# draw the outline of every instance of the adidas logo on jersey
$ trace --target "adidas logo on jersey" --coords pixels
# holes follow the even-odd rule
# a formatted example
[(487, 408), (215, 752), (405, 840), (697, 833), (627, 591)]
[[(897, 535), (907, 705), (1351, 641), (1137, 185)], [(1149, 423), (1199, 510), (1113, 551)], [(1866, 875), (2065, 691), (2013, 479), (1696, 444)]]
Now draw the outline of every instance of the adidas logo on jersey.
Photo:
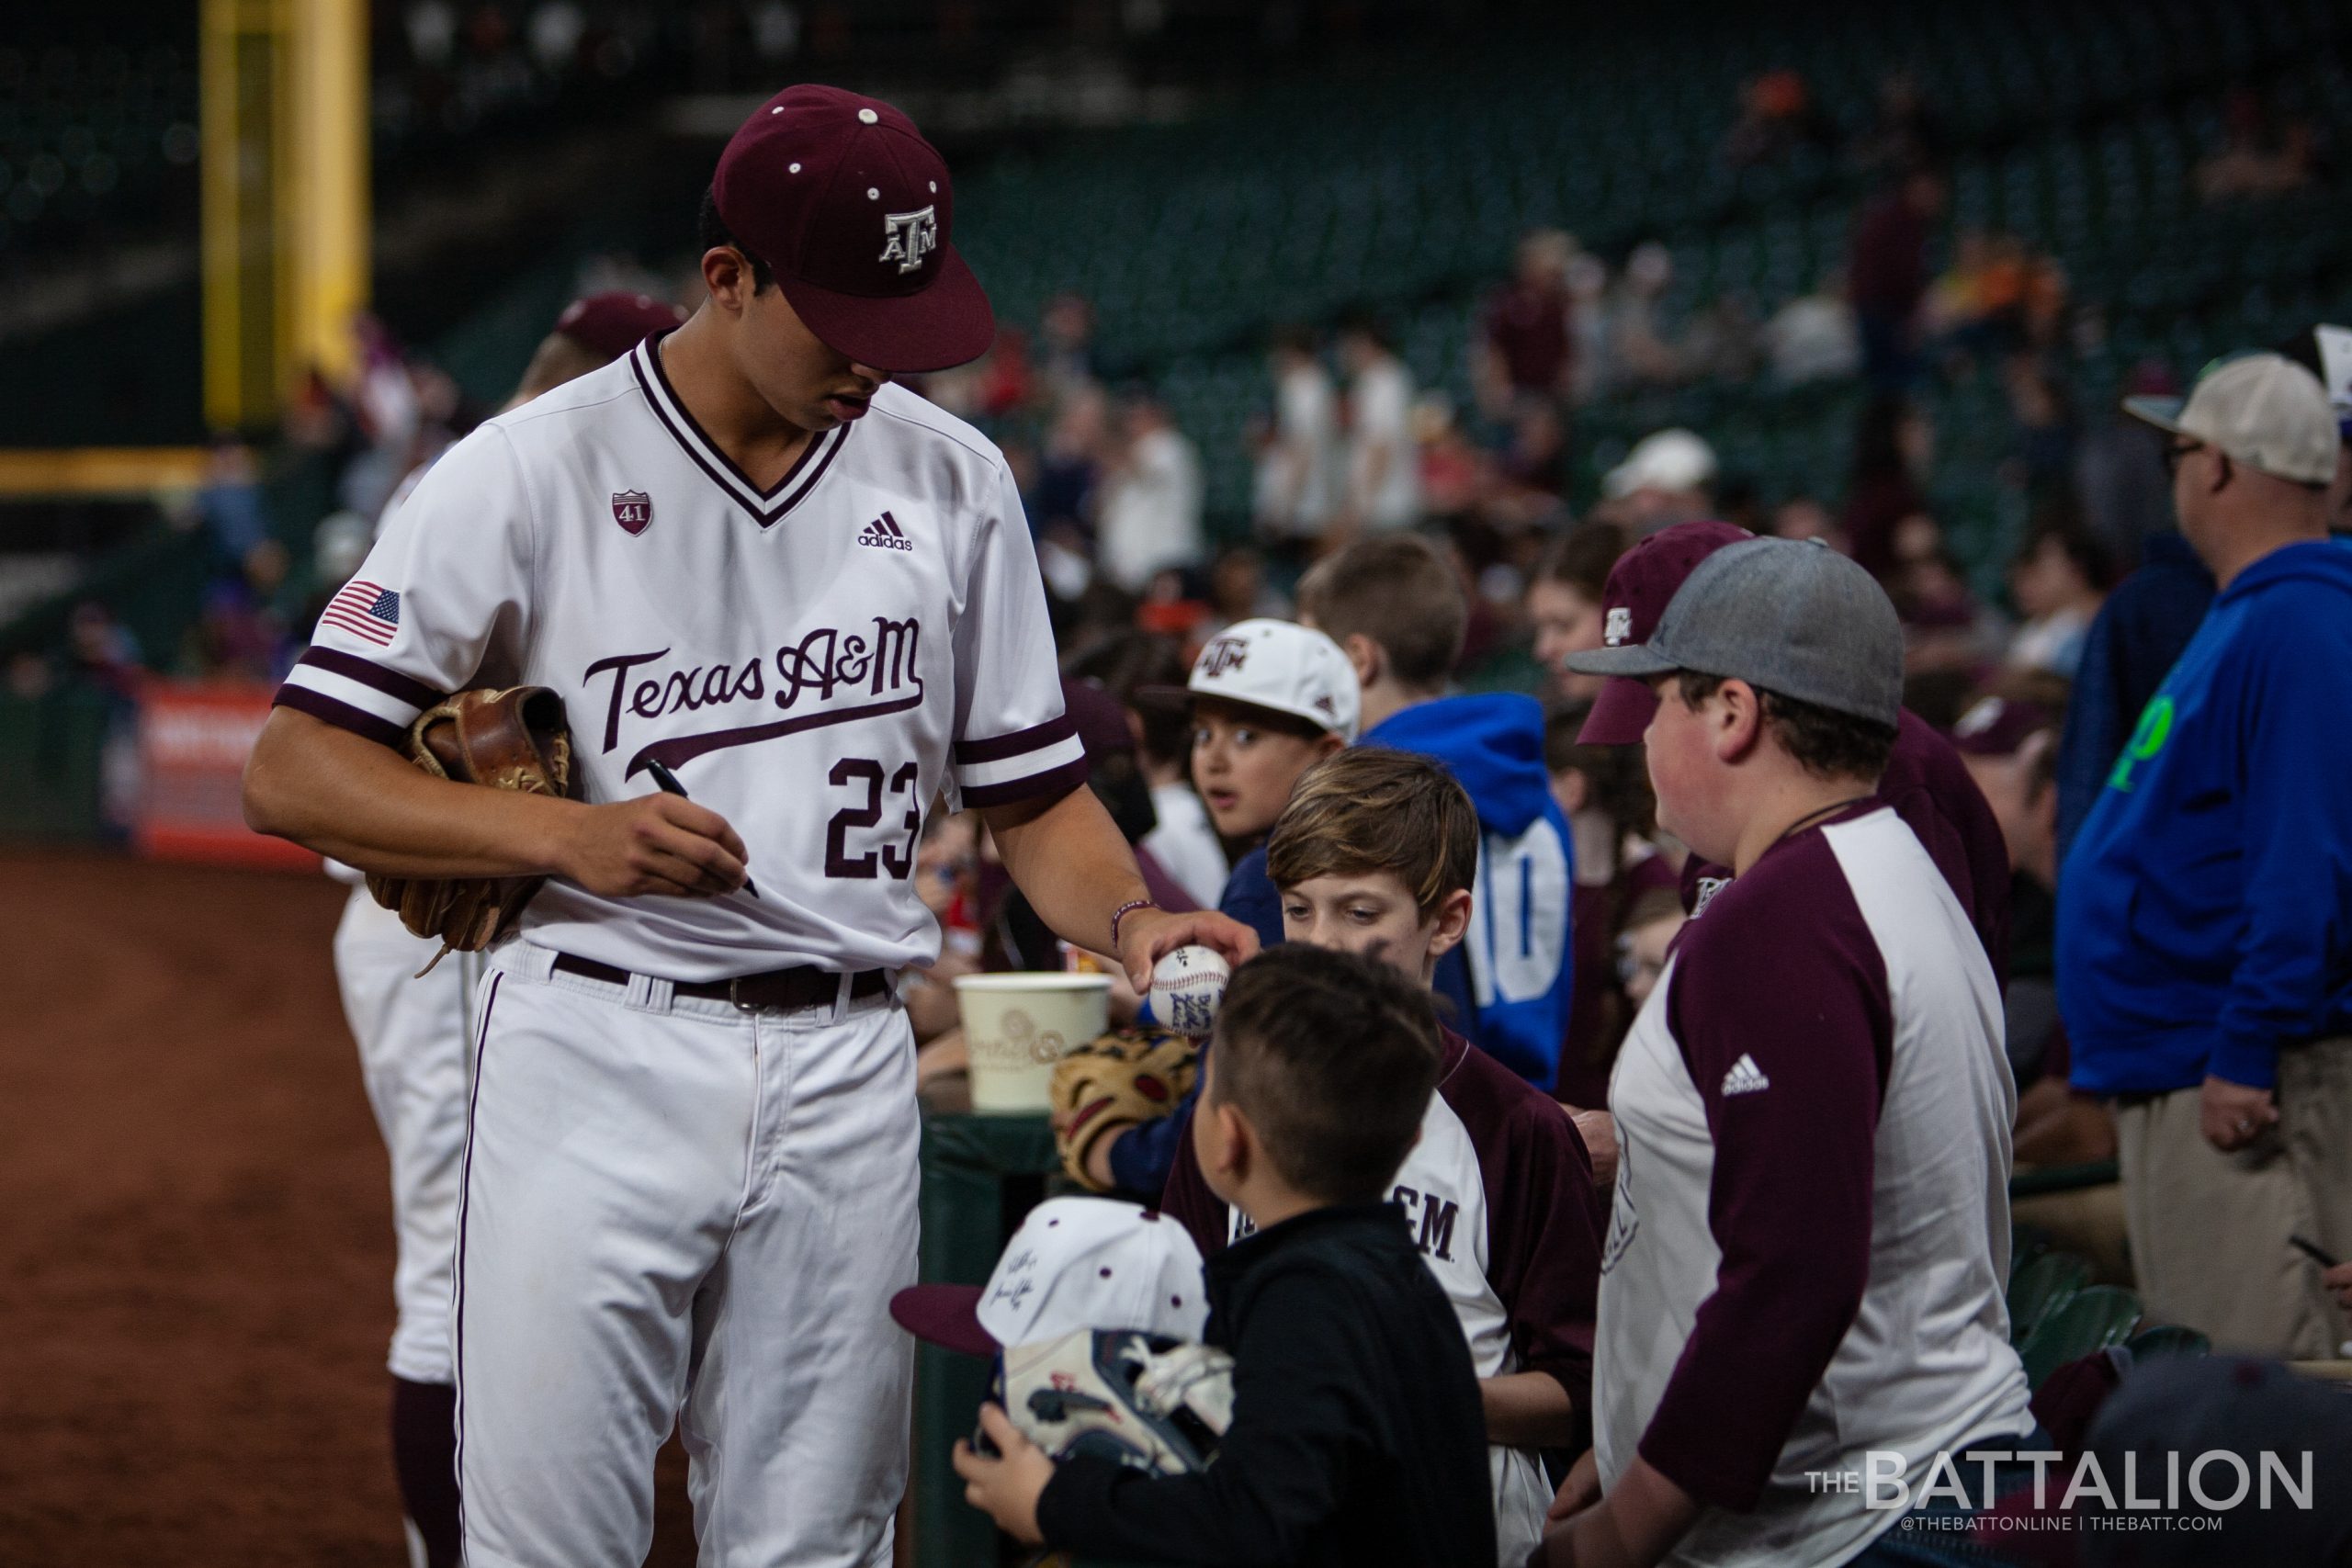
[(1720, 1092), (1724, 1097), (1759, 1092), (1769, 1088), (1769, 1080), (1748, 1055), (1743, 1054), (1726, 1074), (1722, 1083)]
[(889, 512), (885, 511), (858, 535), (857, 541), (862, 546), (908, 551), (912, 549), (911, 540), (905, 535)]

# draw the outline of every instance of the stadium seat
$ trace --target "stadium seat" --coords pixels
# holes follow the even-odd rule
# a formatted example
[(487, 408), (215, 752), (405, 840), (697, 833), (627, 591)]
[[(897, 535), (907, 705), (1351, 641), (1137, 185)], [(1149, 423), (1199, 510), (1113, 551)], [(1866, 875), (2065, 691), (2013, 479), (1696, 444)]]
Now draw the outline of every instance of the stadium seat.
[(2139, 1331), (2125, 1343), (2136, 1359), (2169, 1356), (2203, 1356), (2211, 1353), (2211, 1338), (2200, 1332), (2177, 1325), (2160, 1325)]
[(2092, 1272), (2088, 1260), (2071, 1253), (2045, 1252), (2015, 1268), (2007, 1294), (2013, 1344), (2022, 1346), (2045, 1316), (2086, 1286)]
[(2043, 1313), (2018, 1349), (2030, 1387), (2037, 1388), (2057, 1367), (2100, 1349), (2126, 1343), (2143, 1317), (2143, 1306), (2136, 1293), (2115, 1286), (2091, 1286), (2075, 1292)]

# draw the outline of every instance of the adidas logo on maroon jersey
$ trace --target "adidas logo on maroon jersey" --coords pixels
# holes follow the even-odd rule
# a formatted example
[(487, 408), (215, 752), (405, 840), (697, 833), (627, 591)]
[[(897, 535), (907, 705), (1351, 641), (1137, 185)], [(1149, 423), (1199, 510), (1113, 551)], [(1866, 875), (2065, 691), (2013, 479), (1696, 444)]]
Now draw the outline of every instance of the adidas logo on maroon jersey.
[(911, 540), (905, 535), (889, 512), (885, 511), (858, 535), (857, 542), (863, 546), (909, 551), (912, 548)]

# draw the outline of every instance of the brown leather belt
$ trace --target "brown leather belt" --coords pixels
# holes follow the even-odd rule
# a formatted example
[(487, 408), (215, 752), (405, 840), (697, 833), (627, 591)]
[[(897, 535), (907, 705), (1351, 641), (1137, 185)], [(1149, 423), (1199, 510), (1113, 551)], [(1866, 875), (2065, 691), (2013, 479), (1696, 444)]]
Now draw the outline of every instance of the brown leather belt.
[[(747, 1011), (790, 1010), (833, 1004), (839, 994), (841, 974), (803, 964), (714, 982), (672, 982), (673, 996), (728, 1001)], [(631, 972), (607, 964), (560, 953), (553, 961), (552, 969), (625, 987), (635, 978)], [(851, 979), (850, 996), (854, 1000), (879, 994), (889, 988), (885, 970), (875, 969), (856, 973)]]

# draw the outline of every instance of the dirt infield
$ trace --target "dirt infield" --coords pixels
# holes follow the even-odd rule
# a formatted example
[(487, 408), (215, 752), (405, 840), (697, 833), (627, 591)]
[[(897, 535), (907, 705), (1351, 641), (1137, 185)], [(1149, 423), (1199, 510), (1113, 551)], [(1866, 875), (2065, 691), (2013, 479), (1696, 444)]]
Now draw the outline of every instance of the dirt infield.
[[(390, 1466), (384, 1355), (391, 1325), (392, 1242), (386, 1168), (333, 982), (329, 941), (345, 890), (320, 877), (150, 864), (96, 853), (0, 852), (0, 908), (8, 911), (0, 1035), (0, 1564), (401, 1566), (405, 1561)], [(665, 1457), (662, 1521), (650, 1562), (691, 1563), (673, 1450)]]

